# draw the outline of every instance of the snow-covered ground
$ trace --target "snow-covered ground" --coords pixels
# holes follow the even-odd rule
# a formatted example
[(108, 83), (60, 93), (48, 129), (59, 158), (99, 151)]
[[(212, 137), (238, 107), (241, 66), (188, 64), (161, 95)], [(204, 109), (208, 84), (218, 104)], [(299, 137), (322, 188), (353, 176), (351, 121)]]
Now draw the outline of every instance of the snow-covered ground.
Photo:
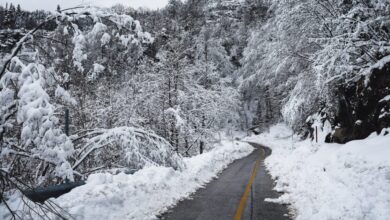
[(390, 135), (385, 136), (385, 130), (381, 135), (373, 134), (365, 140), (352, 141), (344, 145), (336, 144), (314, 143), (309, 140), (301, 141), (291, 137), (292, 131), (282, 123), (271, 128), (269, 132), (260, 135), (247, 138), (247, 140), (269, 146), (273, 151), (271, 156), (266, 159), (265, 163), (271, 174), (277, 181), (276, 190), (286, 192), (278, 199), (268, 201), (291, 204), (298, 220), (309, 220), (345, 219), (386, 220), (390, 219)]
[[(122, 174), (114, 175), (106, 173), (94, 174), (89, 177), (86, 185), (77, 188), (53, 201), (68, 211), (77, 219), (92, 219), (97, 220), (102, 219), (106, 220), (111, 219), (153, 219), (181, 200), (188, 197), (198, 189), (202, 187), (214, 178), (234, 160), (245, 157), (253, 151), (253, 147), (248, 144), (229, 140), (225, 140), (209, 152), (190, 158), (184, 158), (185, 167), (182, 171), (176, 171), (172, 168), (152, 166), (145, 168), (131, 175)], [(0, 205), (0, 219), (9, 219), (1, 215), (6, 213), (5, 207)], [(20, 199), (15, 198), (10, 204), (15, 207), (20, 206)]]

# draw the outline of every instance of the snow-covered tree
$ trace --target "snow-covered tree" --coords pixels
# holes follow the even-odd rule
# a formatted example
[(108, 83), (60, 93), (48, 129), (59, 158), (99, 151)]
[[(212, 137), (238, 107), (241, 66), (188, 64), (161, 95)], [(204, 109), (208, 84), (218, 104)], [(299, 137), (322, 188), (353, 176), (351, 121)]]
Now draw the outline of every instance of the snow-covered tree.
[[(179, 168), (180, 158), (173, 153), (168, 154), (172, 146), (151, 132), (140, 129), (134, 134), (132, 128), (127, 128), (110, 130), (109, 135), (99, 137), (98, 143), (106, 143), (93, 150), (88, 150), (93, 140), (97, 140), (97, 132), (91, 133), (91, 129), (103, 133), (98, 123), (85, 121), (86, 127), (89, 131), (86, 136), (79, 136), (81, 127), (73, 127), (70, 133), (77, 135), (70, 138), (63, 126), (68, 119), (65, 109), (71, 109), (71, 114), (83, 104), (80, 100), (85, 101), (91, 101), (91, 90), (96, 85), (103, 86), (102, 79), (114, 84), (122, 80), (114, 76), (126, 76), (128, 68), (123, 68), (138, 59), (142, 45), (150, 43), (152, 39), (148, 33), (142, 31), (139, 22), (129, 16), (114, 14), (108, 11), (94, 8), (83, 8), (72, 11), (66, 11), (48, 17), (46, 21), (56, 20), (57, 28), (51, 32), (39, 29), (45, 23), (31, 31), (22, 38), (11, 54), (4, 57), (4, 65), (1, 72), (0, 102), (2, 107), (1, 112), (0, 136), (1, 150), (1, 167), (3, 171), (31, 185), (47, 184), (53, 181), (73, 180), (75, 176), (79, 178), (83, 176), (82, 172), (78, 171), (81, 162), (85, 163), (82, 167), (83, 171), (95, 169), (87, 165), (103, 164), (105, 169), (114, 167), (113, 162), (116, 161), (123, 166), (141, 167), (148, 162), (164, 165), (169, 165)], [(112, 155), (106, 154), (109, 159), (91, 157), (108, 144), (113, 147), (121, 147), (122, 154), (129, 155), (138, 147), (144, 148), (140, 153), (123, 159), (131, 162), (126, 163), (118, 161), (114, 155), (119, 152), (113, 150), (109, 151)], [(95, 110), (97, 102), (92, 102), (84, 114)], [(102, 97), (101, 101), (113, 100), (114, 96), (109, 93)], [(103, 138), (112, 140), (114, 136), (119, 138), (114, 144)], [(149, 152), (143, 147), (146, 142), (151, 148)], [(83, 118), (76, 115), (71, 119), (77, 121)], [(103, 87), (113, 89), (113, 85), (107, 84)], [(123, 141), (134, 146), (131, 149)], [(92, 121), (97, 116), (91, 116)], [(105, 128), (112, 128), (111, 124)], [(76, 93), (80, 95), (75, 98)]]

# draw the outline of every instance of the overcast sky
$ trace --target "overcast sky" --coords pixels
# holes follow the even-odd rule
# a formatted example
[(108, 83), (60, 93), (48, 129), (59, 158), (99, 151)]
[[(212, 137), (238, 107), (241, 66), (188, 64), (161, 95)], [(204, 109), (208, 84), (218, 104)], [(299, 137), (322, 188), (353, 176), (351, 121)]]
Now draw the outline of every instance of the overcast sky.
[(5, 5), (6, 2), (11, 3), (11, 1), (14, 5), (21, 4), (22, 9), (29, 10), (42, 9), (54, 11), (57, 5), (61, 5), (61, 8), (66, 8), (76, 6), (82, 4), (90, 4), (100, 6), (108, 7), (118, 3), (125, 5), (135, 7), (133, 8), (145, 7), (153, 9), (162, 8), (167, 4), (168, 0), (0, 0), (0, 5)]

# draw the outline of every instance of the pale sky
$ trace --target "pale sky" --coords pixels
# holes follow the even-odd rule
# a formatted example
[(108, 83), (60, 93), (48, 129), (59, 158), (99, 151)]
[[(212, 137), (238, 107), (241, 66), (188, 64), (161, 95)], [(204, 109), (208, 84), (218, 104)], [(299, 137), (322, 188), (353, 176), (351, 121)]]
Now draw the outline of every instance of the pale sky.
[(4, 6), (7, 2), (15, 5), (20, 4), (22, 9), (29, 10), (42, 9), (54, 11), (59, 3), (62, 9), (77, 6), (81, 4), (87, 4), (106, 7), (109, 7), (118, 3), (136, 8), (142, 7), (146, 7), (152, 9), (162, 8), (167, 4), (168, 0), (0, 0), (0, 5)]

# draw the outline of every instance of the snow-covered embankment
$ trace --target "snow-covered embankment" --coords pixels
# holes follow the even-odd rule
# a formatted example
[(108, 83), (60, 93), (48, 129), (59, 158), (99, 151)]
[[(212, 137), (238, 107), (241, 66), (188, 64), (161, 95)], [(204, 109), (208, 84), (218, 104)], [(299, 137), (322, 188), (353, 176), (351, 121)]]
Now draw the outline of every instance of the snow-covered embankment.
[(245, 157), (251, 153), (253, 149), (249, 144), (238, 142), (226, 141), (222, 141), (222, 143), (209, 152), (190, 158), (183, 159), (187, 167), (180, 171), (176, 171), (171, 168), (154, 166), (145, 168), (132, 175), (120, 174), (116, 175), (106, 174), (94, 174), (89, 177), (86, 185), (75, 189), (69, 193), (55, 200), (61, 206), (69, 211), (77, 219), (155, 219), (156, 215), (160, 214), (181, 200), (189, 196), (214, 178), (234, 160)]
[(291, 204), (297, 219), (305, 220), (314, 219), (322, 220), (329, 219), (390, 219), (390, 135), (384, 135), (387, 131), (383, 131), (381, 135), (373, 134), (364, 140), (353, 141), (343, 145), (338, 144), (314, 143), (308, 140), (302, 141), (291, 137), (292, 132), (284, 125), (280, 124), (271, 128), (269, 132), (248, 138), (247, 140), (263, 144), (272, 148), (272, 155), (266, 159), (266, 166), (277, 183), (276, 190), (286, 192), (279, 199), (272, 201)]

